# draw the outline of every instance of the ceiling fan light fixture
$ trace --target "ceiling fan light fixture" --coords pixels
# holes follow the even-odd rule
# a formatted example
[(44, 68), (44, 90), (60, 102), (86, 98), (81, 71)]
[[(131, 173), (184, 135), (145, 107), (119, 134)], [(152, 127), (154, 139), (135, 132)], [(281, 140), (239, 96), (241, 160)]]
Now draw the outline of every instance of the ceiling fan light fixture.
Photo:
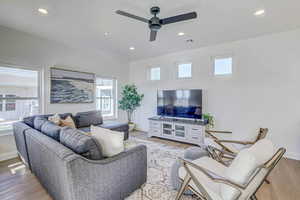
[(255, 17), (256, 16), (264, 16), (265, 14), (265, 10), (264, 9), (260, 9), (254, 12)]

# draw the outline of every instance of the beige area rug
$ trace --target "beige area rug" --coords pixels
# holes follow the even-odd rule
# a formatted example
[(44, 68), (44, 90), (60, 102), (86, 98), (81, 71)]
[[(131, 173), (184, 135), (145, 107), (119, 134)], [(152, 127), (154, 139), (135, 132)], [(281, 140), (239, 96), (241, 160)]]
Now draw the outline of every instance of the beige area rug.
[[(171, 168), (173, 164), (178, 157), (183, 157), (184, 149), (150, 141), (145, 140), (136, 138), (131, 138), (127, 144), (127, 147), (134, 146), (139, 144), (143, 144), (147, 146), (148, 160), (148, 173), (147, 182), (143, 190), (143, 200), (172, 200), (176, 198), (177, 191), (172, 189), (171, 182)], [(141, 190), (136, 191), (125, 200), (142, 200), (141, 194)], [(190, 196), (184, 196), (181, 200), (194, 200), (197, 199)]]

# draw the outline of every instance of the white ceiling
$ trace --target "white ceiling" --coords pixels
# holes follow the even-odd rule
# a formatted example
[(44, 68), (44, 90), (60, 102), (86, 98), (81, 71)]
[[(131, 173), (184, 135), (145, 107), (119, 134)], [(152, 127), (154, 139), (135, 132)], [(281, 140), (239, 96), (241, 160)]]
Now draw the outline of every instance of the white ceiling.
[[(231, 41), (249, 38), (271, 33), (284, 31), (300, 27), (300, 0), (109, 0), (0, 0), (0, 24), (9, 27), (53, 40), (58, 41), (77, 48), (99, 51), (107, 51), (130, 60), (134, 60), (157, 56), (173, 52)], [(161, 13), (159, 17), (163, 18), (187, 12), (198, 11), (198, 18), (194, 20), (164, 26), (159, 32), (156, 42), (149, 42), (149, 31), (147, 24), (117, 15), (115, 11), (119, 9), (147, 18), (151, 17), (149, 10), (152, 5), (157, 5), (161, 7)], [(266, 11), (265, 17), (258, 18), (253, 16), (254, 11), (263, 7)], [(49, 16), (42, 16), (36, 11), (40, 7), (47, 8), (49, 12)], [(185, 36), (176, 36), (179, 31), (186, 32)], [(193, 39), (194, 43), (186, 43), (186, 39)], [(135, 46), (134, 52), (129, 50), (129, 46)], [(104, 36), (104, 32), (109, 32), (109, 36)]]

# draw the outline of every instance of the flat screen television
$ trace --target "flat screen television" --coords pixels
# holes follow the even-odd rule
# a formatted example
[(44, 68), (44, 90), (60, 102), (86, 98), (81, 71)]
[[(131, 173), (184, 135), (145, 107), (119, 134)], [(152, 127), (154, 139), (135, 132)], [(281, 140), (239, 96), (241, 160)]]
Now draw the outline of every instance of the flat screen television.
[(198, 89), (193, 89), (189, 90), (164, 90), (158, 91), (157, 98), (157, 115), (162, 116), (170, 117), (185, 118), (201, 119), (202, 117), (202, 90)]

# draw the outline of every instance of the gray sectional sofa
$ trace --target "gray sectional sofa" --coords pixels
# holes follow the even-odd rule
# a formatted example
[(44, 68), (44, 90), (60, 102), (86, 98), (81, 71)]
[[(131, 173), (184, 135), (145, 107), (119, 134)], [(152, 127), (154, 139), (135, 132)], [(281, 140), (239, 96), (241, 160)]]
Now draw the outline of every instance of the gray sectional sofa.
[[(74, 129), (67, 127), (62, 128), (46, 120), (50, 115), (43, 115), (26, 118), (21, 122), (17, 122), (13, 125), (17, 148), (20, 156), (51, 196), (56, 200), (122, 200), (141, 187), (146, 182), (147, 172), (147, 151), (145, 146), (141, 145), (125, 151), (115, 156), (108, 158), (102, 157), (101, 147), (97, 141), (92, 137), (83, 133), (79, 129), (87, 131), (90, 124), (100, 125), (119, 130), (124, 129), (125, 125), (110, 122), (107, 126), (101, 119), (94, 116), (99, 116), (99, 112), (90, 112), (88, 113), (80, 113), (74, 116), (78, 129)], [(60, 114), (61, 118), (65, 118), (72, 114)], [(88, 118), (92, 119), (88, 122)]]

